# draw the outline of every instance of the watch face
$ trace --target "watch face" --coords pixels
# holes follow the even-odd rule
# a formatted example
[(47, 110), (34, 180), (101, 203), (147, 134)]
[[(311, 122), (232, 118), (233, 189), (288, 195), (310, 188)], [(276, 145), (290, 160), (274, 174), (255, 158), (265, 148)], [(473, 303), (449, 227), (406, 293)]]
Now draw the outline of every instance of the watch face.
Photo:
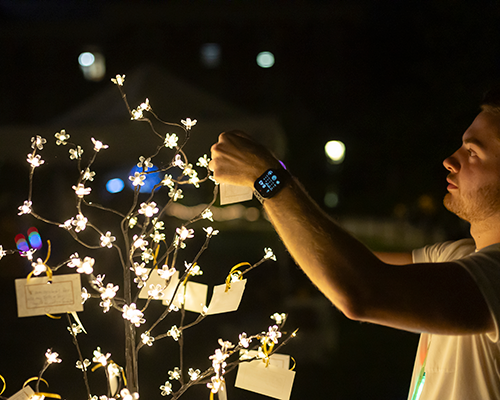
[(270, 169), (263, 174), (255, 183), (255, 189), (265, 198), (270, 197), (280, 189), (281, 180), (278, 175), (274, 170)]

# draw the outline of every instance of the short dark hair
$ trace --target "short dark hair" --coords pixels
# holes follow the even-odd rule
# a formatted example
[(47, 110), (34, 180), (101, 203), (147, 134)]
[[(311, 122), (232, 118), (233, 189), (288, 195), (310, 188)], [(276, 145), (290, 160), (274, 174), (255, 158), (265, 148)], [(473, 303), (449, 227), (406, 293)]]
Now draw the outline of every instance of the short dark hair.
[(494, 114), (500, 114), (500, 86), (498, 86), (493, 88), (486, 92), (481, 103), (481, 110)]

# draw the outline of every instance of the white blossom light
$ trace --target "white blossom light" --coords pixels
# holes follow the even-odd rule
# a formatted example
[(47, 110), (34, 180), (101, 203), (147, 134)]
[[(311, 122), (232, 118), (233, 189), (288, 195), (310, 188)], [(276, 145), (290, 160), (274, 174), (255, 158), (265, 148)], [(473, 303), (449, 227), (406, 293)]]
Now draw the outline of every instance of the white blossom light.
[(169, 279), (175, 274), (176, 270), (174, 267), (169, 268), (168, 265), (164, 265), (162, 268), (157, 270), (158, 275), (163, 279), (167, 280)]
[(116, 237), (112, 236), (111, 237), (111, 232), (107, 231), (105, 235), (101, 235), (100, 239), (101, 243), (99, 244), (103, 247), (107, 247), (110, 248), (114, 245), (111, 244), (116, 240)]
[(48, 349), (45, 354), (47, 361), (49, 364), (56, 363), (60, 363), (62, 360), (58, 358), (59, 354), (56, 352), (52, 352), (51, 349)]
[(107, 149), (109, 146), (104, 144), (100, 141), (93, 138), (91, 138), (92, 141), (94, 145), (94, 149), (97, 153), (98, 152), (103, 149)]
[(189, 377), (190, 375), (190, 380), (195, 381), (201, 376), (201, 371), (198, 369), (194, 370), (193, 368), (189, 368), (188, 373)]
[(72, 187), (76, 194), (79, 198), (83, 198), (86, 195), (90, 194), (91, 190), (91, 188), (85, 188), (84, 184), (81, 184), (81, 183), (76, 186), (73, 185)]
[(39, 258), (38, 257), (37, 262), (32, 263), (33, 271), (33, 275), (37, 276), (46, 271), (46, 266), (41, 258)]
[(191, 120), (190, 118), (186, 118), (186, 120), (181, 120), (181, 122), (185, 127), (188, 131), (189, 130), (197, 123), (197, 120)]
[(144, 181), (146, 178), (145, 174), (137, 172), (135, 172), (134, 176), (129, 176), (129, 180), (132, 182), (133, 186), (144, 186), (145, 182)]
[(131, 303), (130, 306), (126, 305), (123, 306), (123, 315), (122, 313), (123, 318), (128, 320), (137, 327), (146, 322), (144, 318), (143, 319), (143, 315), (142, 311), (137, 309), (135, 303)]
[(70, 137), (70, 135), (66, 133), (66, 132), (64, 129), (59, 132), (55, 133), (56, 141), (56, 145), (66, 145), (67, 143), (67, 141)]
[(266, 259), (270, 259), (274, 261), (276, 261), (277, 260), (275, 255), (274, 254), (272, 249), (270, 248), (265, 248), (264, 251), (265, 251), (265, 255), (264, 258)]
[(176, 325), (175, 325), (171, 327), (171, 328), (167, 333), (167, 335), (171, 337), (176, 341), (178, 341), (179, 337), (181, 336), (181, 332), (177, 327)]
[(44, 160), (42, 160), (40, 155), (33, 156), (35, 155), (32, 154), (28, 154), (27, 162), (33, 167), (31, 168), (35, 168), (43, 164), (44, 162)]
[(165, 384), (160, 386), (161, 394), (162, 396), (166, 396), (171, 394), (172, 392), (172, 386), (171, 382), (167, 381), (164, 383)]
[(175, 184), (175, 183), (172, 178), (172, 175), (166, 174), (161, 182), (163, 186), (167, 186), (171, 188), (172, 189)]
[(139, 159), (139, 163), (137, 163), (137, 167), (142, 168), (144, 165), (144, 167), (146, 170), (154, 166), (153, 165), (153, 164), (150, 157), (146, 159), (144, 156), (140, 156)]
[(173, 133), (171, 134), (167, 133), (165, 138), (164, 145), (169, 148), (174, 149), (172, 148), (177, 147), (178, 140), (178, 136), (177, 135)]
[(21, 211), (18, 214), (18, 215), (29, 214), (31, 213), (31, 209), (32, 203), (31, 201), (24, 201), (23, 205), (22, 205), (17, 208)]
[(82, 364), (82, 362), (80, 360), (76, 361), (76, 368), (80, 369), (83, 371), (87, 371), (87, 369), (91, 364), (91, 363), (88, 359), (84, 359)]
[(148, 332), (146, 332), (141, 334), (141, 340), (143, 344), (150, 346), (152, 346), (155, 339), (154, 337), (150, 336), (150, 333)]
[(136, 400), (139, 398), (139, 394), (136, 392), (132, 393), (127, 389), (125, 388), (120, 391), (120, 396), (122, 399), (123, 400)]
[(197, 163), (196, 165), (201, 167), (204, 168), (208, 168), (210, 160), (206, 154), (204, 156), (199, 158)]
[(125, 79), (125, 75), (116, 75), (116, 77), (115, 78), (111, 78), (111, 81), (115, 84), (119, 86), (123, 86), (124, 81)]
[(101, 348), (100, 347), (96, 347), (98, 348), (93, 352), (94, 356), (93, 358), (93, 362), (101, 364), (102, 366), (106, 366), (111, 355), (112, 354), (108, 353), (106, 355), (101, 352)]
[(114, 298), (118, 290), (119, 290), (119, 286), (116, 285), (116, 286), (111, 283), (108, 283), (106, 287), (101, 287), (100, 290), (100, 295), (103, 300), (108, 300)]
[(75, 232), (79, 232), (85, 230), (88, 220), (88, 219), (81, 214), (76, 215), (76, 219), (74, 219), (70, 222), (75, 226)]
[(149, 203), (143, 203), (139, 206), (141, 207), (138, 211), (139, 214), (143, 214), (147, 217), (151, 217), (155, 214), (160, 210), (156, 207), (156, 203), (155, 202), (151, 202)]
[(194, 236), (194, 231), (193, 229), (189, 229), (183, 226), (181, 228), (177, 228), (176, 231), (181, 241), (183, 241), (189, 238), (195, 237)]
[(38, 148), (38, 150), (42, 150), (43, 149), (43, 145), (47, 142), (46, 139), (42, 138), (41, 136), (37, 135), (36, 137), (32, 137), (31, 140), (32, 144), (31, 146), (33, 149)]
[(286, 322), (287, 314), (285, 313), (274, 313), (270, 318), (276, 321), (277, 324), (280, 325), (284, 324), (285, 320)]
[(83, 153), (83, 149), (78, 145), (76, 149), (70, 149), (69, 151), (70, 155), (70, 159), (74, 160), (79, 159), (80, 159)]
[(144, 251), (146, 250), (146, 246), (148, 245), (148, 241), (144, 240), (144, 235), (138, 236), (139, 235), (134, 235), (133, 237), (133, 241), (134, 241), (133, 245), (136, 249), (139, 248)]
[(94, 181), (95, 172), (92, 171), (88, 168), (87, 167), (85, 171), (82, 171), (82, 180)]
[(179, 368), (180, 367), (175, 367), (173, 371), (168, 371), (170, 381), (171, 380), (179, 380), (181, 377), (181, 372)]

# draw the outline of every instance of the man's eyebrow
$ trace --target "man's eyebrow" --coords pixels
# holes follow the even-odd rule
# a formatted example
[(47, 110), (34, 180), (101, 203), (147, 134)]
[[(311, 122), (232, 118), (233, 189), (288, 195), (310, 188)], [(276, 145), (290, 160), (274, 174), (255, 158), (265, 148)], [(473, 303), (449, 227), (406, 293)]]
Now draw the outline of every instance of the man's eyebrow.
[(464, 138), (463, 140), (463, 144), (473, 144), (479, 147), (480, 148), (484, 148), (484, 147), (483, 143), (479, 140), (475, 138), (471, 137), (472, 138)]

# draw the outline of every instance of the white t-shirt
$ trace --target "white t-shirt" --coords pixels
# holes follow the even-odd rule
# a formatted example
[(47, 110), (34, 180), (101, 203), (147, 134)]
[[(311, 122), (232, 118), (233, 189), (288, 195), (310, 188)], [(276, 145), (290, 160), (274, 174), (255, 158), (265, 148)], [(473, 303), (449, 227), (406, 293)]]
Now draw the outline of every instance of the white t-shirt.
[(408, 399), (411, 400), (426, 353), (428, 352), (425, 368), (425, 383), (419, 400), (500, 400), (500, 348), (499, 335), (500, 313), (500, 244), (489, 246), (476, 252), (474, 242), (471, 238), (458, 241), (442, 243), (416, 250), (412, 253), (414, 263), (455, 261), (471, 274), (485, 298), (495, 323), (496, 331), (486, 334), (454, 336), (421, 334)]

